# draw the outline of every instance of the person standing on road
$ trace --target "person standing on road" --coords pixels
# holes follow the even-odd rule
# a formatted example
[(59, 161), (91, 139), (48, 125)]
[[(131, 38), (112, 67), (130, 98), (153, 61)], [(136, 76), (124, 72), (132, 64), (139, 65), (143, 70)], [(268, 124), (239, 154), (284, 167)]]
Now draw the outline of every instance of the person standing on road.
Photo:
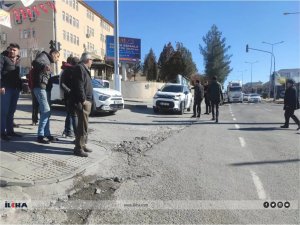
[(44, 51), (40, 53), (32, 63), (33, 69), (34, 87), (33, 91), (36, 97), (39, 104), (40, 116), (40, 120), (38, 128), (37, 139), (38, 143), (48, 144), (52, 141), (54, 141), (54, 137), (50, 134), (50, 116), (51, 112), (50, 109), (48, 96), (46, 90), (50, 78), (51, 72), (51, 64), (58, 61), (60, 54), (58, 50), (52, 49), (49, 54)]
[(17, 102), (19, 98), (20, 92), (22, 89), (22, 83), (20, 75), (20, 67), (19, 52), (20, 48), (17, 43), (11, 43), (8, 48), (6, 54), (1, 54), (0, 59), (0, 66), (1, 88), (1, 139), (4, 140), (9, 141), (11, 136), (18, 137), (22, 136), (14, 132), (14, 115), (17, 106)]
[(73, 137), (71, 126), (73, 127), (74, 136), (75, 135), (77, 127), (78, 120), (75, 112), (74, 109), (73, 105), (70, 100), (70, 96), (72, 83), (72, 78), (74, 71), (75, 65), (77, 65), (79, 61), (80, 60), (76, 57), (70, 57), (72, 56), (68, 57), (67, 62), (63, 62), (63, 63), (62, 67), (63, 71), (61, 75), (60, 86), (64, 93), (64, 100), (66, 108), (67, 113), (65, 121), (65, 125), (63, 133), (63, 136), (69, 137)]
[(211, 103), (209, 98), (208, 87), (209, 89), (208, 81), (205, 81), (204, 86), (204, 95), (206, 108), (206, 112), (203, 114), (205, 114), (209, 115), (211, 112)]
[(201, 85), (199, 80), (196, 80), (195, 85), (193, 88), (194, 90), (194, 99), (193, 112), (193, 116), (191, 117), (196, 117), (196, 111), (197, 113), (197, 117), (200, 118), (201, 112), (201, 103), (203, 99), (204, 95), (204, 90), (202, 85)]
[(211, 102), (212, 112), (212, 119), (210, 120), (215, 120), (216, 123), (218, 123), (219, 113), (219, 105), (222, 100), (223, 102), (223, 97), (221, 85), (217, 80), (216, 76), (215, 75), (212, 79), (212, 81), (209, 87), (209, 97)]
[(286, 84), (287, 88), (285, 92), (284, 101), (284, 108), (283, 108), (285, 111), (284, 115), (285, 119), (285, 124), (280, 127), (283, 128), (289, 128), (289, 119), (292, 118), (298, 126), (297, 130), (299, 130), (300, 128), (300, 122), (299, 120), (294, 113), (295, 110), (299, 109), (299, 100), (298, 98), (296, 89), (294, 85), (294, 81), (290, 79), (286, 81)]
[(93, 99), (93, 90), (90, 71), (91, 66), (93, 61), (91, 55), (87, 53), (83, 53), (81, 57), (81, 63), (74, 67), (74, 72), (72, 77), (71, 100), (73, 102), (78, 119), (78, 124), (77, 129), (75, 133), (75, 142), (74, 155), (82, 157), (86, 157), (88, 156), (87, 152), (93, 152), (86, 147), (88, 131), (88, 120), (92, 105)]

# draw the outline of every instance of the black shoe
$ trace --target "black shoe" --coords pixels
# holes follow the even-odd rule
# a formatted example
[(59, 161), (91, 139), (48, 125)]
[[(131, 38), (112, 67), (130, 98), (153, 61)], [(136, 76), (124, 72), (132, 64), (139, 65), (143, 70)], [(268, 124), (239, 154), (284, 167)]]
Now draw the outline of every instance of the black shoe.
[(211, 120), (215, 120), (214, 116)]
[(74, 155), (82, 157), (88, 157), (88, 154), (86, 153), (81, 149), (78, 149), (74, 150)]
[(218, 123), (218, 119), (216, 119), (216, 123)]
[(279, 127), (283, 128), (289, 128), (289, 126), (285, 125), (283, 125)]
[(10, 137), (9, 137), (5, 134), (1, 134), (1, 140), (10, 141), (11, 140)]
[(39, 143), (46, 144), (50, 144), (49, 140), (46, 138), (42, 136), (40, 136), (37, 138), (37, 142)]
[(53, 142), (58, 141), (58, 139), (52, 136), (47, 136), (47, 138), (49, 142)]
[(11, 133), (7, 133), (7, 136), (16, 137), (21, 137), (23, 136), (14, 132), (9, 132)]
[(196, 116), (197, 115), (192, 115), (191, 118), (195, 118)]
[(86, 147), (83, 148), (84, 152), (92, 152), (92, 150)]
[(197, 118), (200, 118), (200, 115), (197, 115)]
[(203, 114), (209, 115), (209, 113), (207, 112)]

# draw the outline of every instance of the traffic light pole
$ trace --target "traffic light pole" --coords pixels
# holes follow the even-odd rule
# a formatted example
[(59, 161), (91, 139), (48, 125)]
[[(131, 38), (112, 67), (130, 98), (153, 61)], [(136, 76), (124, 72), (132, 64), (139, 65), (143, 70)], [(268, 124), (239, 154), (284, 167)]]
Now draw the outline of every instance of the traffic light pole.
[(258, 49), (252, 48), (250, 48), (248, 44), (246, 46), (246, 52), (250, 51), (249, 50), (249, 49), (253, 50), (267, 53), (271, 54), (271, 58), (272, 56), (274, 60), (273, 63), (274, 66), (273, 75), (274, 76), (273, 81), (274, 85), (272, 86), (274, 86), (273, 90), (274, 94), (273, 92), (274, 98), (274, 102), (276, 98), (275, 92), (276, 88), (275, 81), (275, 70), (276, 72), (275, 65), (275, 57), (273, 53), (268, 51)]

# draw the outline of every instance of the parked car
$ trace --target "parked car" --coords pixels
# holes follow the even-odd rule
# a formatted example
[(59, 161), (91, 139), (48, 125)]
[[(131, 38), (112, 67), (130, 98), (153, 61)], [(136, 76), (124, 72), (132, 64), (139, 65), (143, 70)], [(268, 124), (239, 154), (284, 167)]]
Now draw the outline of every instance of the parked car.
[[(108, 112), (115, 113), (116, 111), (124, 108), (124, 100), (121, 93), (120, 92), (103, 86), (106, 82), (102, 82), (101, 80), (93, 79), (92, 82), (93, 90), (93, 94), (94, 100), (91, 113), (93, 114), (96, 112)], [(64, 104), (63, 101), (63, 92), (62, 92), (59, 84), (60, 82), (60, 76), (58, 75), (51, 78), (52, 79), (53, 87), (51, 93), (51, 103), (54, 104)]]
[(104, 112), (110, 112), (114, 113), (118, 110), (124, 109), (124, 100), (122, 96), (121, 92), (102, 86), (104, 85), (98, 80), (94, 79), (92, 80), (93, 90), (94, 104), (93, 111)]
[(248, 98), (248, 102), (251, 103), (260, 103), (261, 101), (261, 96), (258, 94), (250, 94), (250, 96)]
[(153, 98), (153, 110), (156, 114), (157, 113), (164, 110), (169, 111), (175, 111), (182, 115), (183, 114), (185, 110), (190, 111), (192, 106), (192, 94), (188, 86), (187, 85), (177, 84), (171, 83), (173, 84), (165, 84), (162, 88), (157, 91)]
[(247, 101), (248, 103), (249, 97), (249, 96), (252, 94), (243, 94), (243, 101)]

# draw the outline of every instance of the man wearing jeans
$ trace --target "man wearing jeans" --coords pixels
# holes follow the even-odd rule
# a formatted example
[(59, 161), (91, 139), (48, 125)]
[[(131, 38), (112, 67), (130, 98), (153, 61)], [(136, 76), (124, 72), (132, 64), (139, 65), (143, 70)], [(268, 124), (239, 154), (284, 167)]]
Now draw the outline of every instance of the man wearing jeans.
[(40, 120), (38, 128), (38, 136), (37, 140), (39, 143), (48, 144), (55, 139), (51, 136), (50, 129), (49, 121), (51, 112), (50, 113), (50, 108), (49, 103), (50, 99), (47, 98), (46, 88), (50, 78), (51, 73), (50, 64), (58, 61), (60, 54), (58, 50), (52, 49), (49, 54), (46, 52), (41, 52), (32, 63), (33, 68), (34, 86), (33, 91), (36, 97), (39, 104), (40, 116)]
[(19, 45), (15, 43), (11, 43), (7, 49), (7, 53), (0, 56), (0, 66), (1, 88), (1, 139), (4, 140), (9, 141), (11, 136), (16, 137), (20, 137), (22, 136), (14, 132), (13, 124), (14, 114), (15, 113), (20, 92), (22, 88), (22, 82), (20, 76), (19, 55), (19, 49), (20, 49)]
[(76, 138), (75, 137), (75, 142), (74, 155), (82, 157), (86, 157), (88, 156), (87, 152), (93, 152), (86, 147), (88, 131), (88, 120), (93, 100), (93, 89), (91, 80), (90, 69), (93, 61), (91, 55), (87, 53), (83, 53), (81, 57), (81, 63), (75, 66), (74, 73), (72, 79), (71, 95), (70, 96), (71, 100), (74, 105), (75, 109), (78, 119), (78, 124), (77, 129), (75, 134)]

